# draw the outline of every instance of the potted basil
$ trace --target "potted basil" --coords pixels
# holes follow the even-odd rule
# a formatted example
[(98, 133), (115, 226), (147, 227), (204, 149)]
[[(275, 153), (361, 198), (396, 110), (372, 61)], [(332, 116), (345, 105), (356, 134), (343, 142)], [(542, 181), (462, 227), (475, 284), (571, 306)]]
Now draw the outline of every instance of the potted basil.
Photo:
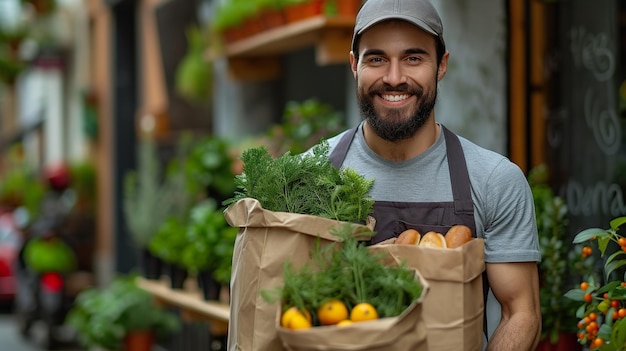
[[(180, 329), (180, 322), (174, 314), (154, 305), (152, 295), (137, 286), (133, 275), (116, 277), (109, 286), (101, 288), (95, 287), (82, 291), (77, 297), (66, 318), (67, 325), (75, 329), (80, 344), (87, 348), (100, 347), (109, 350), (116, 350), (123, 349), (137, 351), (146, 351), (151, 350), (155, 339), (165, 339)], [(136, 343), (136, 337), (148, 343), (140, 344)]]

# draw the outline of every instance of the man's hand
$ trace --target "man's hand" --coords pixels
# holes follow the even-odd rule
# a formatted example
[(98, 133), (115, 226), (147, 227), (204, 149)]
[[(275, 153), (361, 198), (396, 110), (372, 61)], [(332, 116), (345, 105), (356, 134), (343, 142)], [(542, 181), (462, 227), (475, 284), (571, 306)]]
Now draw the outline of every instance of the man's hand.
[(491, 337), (487, 346), (487, 351), (534, 351), (539, 341), (541, 332), (541, 317), (539, 297), (539, 291), (538, 270), (536, 262), (520, 262), (518, 263), (488, 263), (486, 267), (489, 283), (494, 295), (501, 305), (502, 314), (500, 323)]

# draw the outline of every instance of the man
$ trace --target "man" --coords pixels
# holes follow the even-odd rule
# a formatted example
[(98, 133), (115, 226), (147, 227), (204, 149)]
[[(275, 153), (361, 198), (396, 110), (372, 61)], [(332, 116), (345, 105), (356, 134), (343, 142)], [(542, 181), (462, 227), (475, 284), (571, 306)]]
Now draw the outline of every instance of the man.
[(357, 17), (349, 62), (357, 84), (357, 97), (363, 121), (354, 132), (347, 131), (329, 140), (333, 164), (353, 168), (367, 178), (375, 180), (371, 194), (375, 201), (376, 235), (374, 243), (396, 236), (404, 229), (413, 228), (424, 232), (432, 229), (443, 232), (453, 224), (466, 224), (485, 240), (486, 270), (490, 287), (501, 306), (501, 321), (488, 341), (487, 350), (534, 350), (540, 337), (541, 321), (539, 305), (537, 263), (540, 259), (532, 195), (525, 177), (519, 168), (503, 156), (482, 148), (448, 131), (435, 121), (434, 107), (437, 95), (437, 84), (446, 74), (449, 56), (446, 50), (440, 16), (428, 0), (367, 0)]

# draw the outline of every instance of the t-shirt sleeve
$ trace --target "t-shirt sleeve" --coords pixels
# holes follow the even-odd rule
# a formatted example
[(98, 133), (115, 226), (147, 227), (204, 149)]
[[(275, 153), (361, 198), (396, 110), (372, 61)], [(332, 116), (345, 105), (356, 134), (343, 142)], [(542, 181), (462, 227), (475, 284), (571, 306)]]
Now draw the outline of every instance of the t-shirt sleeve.
[(538, 246), (538, 238), (533, 196), (529, 185), (523, 173), (516, 164), (504, 158), (494, 169), (489, 177), (486, 197), (487, 215), (484, 232), (485, 246), (485, 259), (487, 263), (508, 262), (523, 262), (534, 261), (539, 262), (541, 258)]

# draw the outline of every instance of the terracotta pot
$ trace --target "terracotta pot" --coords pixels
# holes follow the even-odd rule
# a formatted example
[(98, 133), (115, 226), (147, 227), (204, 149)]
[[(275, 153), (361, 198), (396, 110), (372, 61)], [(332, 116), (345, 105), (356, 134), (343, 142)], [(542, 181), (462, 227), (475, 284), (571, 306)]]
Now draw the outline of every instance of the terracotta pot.
[(244, 20), (243, 24), (242, 24), (244, 32), (244, 36), (245, 38), (253, 36), (260, 33), (265, 29), (262, 21), (260, 17), (258, 16), (254, 16)]
[(154, 333), (151, 331), (132, 331), (127, 334), (124, 339), (124, 351), (151, 351), (154, 343)]
[(229, 27), (224, 29), (222, 33), (223, 39), (225, 43), (229, 44), (245, 38), (246, 34), (245, 34), (243, 29), (240, 25), (235, 27)]
[(269, 30), (283, 26), (286, 22), (285, 16), (283, 11), (279, 9), (265, 9), (260, 13), (260, 17), (265, 30)]
[(324, 0), (309, 0), (309, 1), (293, 4), (291, 4), (285, 7), (284, 10), (287, 23), (291, 23), (299, 21), (322, 14), (322, 12), (324, 5)]
[(339, 16), (344, 17), (351, 18), (355, 18), (362, 4), (362, 0), (336, 0), (337, 5), (337, 12)]

